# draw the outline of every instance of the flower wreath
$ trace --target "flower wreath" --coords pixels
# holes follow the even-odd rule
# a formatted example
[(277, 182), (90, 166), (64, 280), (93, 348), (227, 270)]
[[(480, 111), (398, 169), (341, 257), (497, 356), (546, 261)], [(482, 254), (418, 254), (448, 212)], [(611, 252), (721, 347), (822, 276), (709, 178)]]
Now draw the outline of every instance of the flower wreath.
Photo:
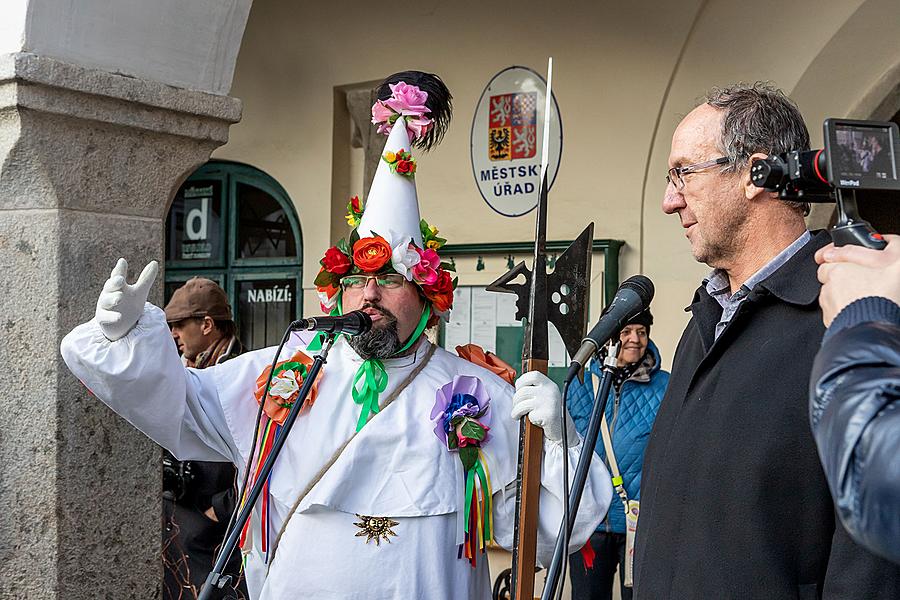
[[(450, 275), (455, 270), (452, 264), (441, 260), (438, 252), (447, 240), (438, 236), (438, 229), (421, 220), (420, 229), (425, 248), (419, 248), (409, 239), (391, 240), (377, 234), (362, 239), (355, 227), (347, 240), (342, 238), (338, 243), (327, 250), (320, 262), (321, 267), (315, 281), (322, 311), (328, 313), (336, 310), (340, 292), (340, 279), (347, 275), (397, 273), (419, 286), (424, 297), (430, 302), (435, 313), (444, 316), (452, 308), (453, 294), (459, 279)], [(358, 226), (364, 206), (357, 196), (348, 203), (347, 221)]]

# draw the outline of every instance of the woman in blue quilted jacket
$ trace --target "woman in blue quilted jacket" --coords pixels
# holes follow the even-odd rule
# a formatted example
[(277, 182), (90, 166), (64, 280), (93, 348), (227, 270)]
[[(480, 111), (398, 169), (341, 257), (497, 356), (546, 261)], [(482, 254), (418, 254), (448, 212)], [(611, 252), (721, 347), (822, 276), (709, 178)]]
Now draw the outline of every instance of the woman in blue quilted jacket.
[[(639, 500), (642, 464), (646, 445), (669, 379), (669, 373), (662, 370), (659, 352), (649, 336), (653, 318), (648, 309), (631, 320), (620, 334), (621, 346), (614, 379), (605, 410), (606, 421), (609, 427), (614, 453), (629, 500)], [(632, 600), (632, 589), (624, 586), (624, 573), (626, 538), (625, 513), (623, 503), (614, 498), (606, 517), (583, 550), (569, 558), (573, 600), (611, 600), (615, 573), (619, 567), (622, 600)], [(580, 434), (585, 435), (594, 402), (595, 383), (599, 383), (601, 359), (591, 362), (583, 383), (575, 381), (569, 389), (568, 408)], [(595, 451), (609, 468), (602, 438), (598, 437)]]

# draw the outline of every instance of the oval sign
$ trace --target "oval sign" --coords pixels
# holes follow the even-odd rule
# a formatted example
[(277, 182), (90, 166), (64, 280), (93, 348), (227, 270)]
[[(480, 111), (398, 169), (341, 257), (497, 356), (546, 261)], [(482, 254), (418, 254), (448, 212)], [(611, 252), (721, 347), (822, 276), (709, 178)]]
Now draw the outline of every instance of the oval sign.
[[(544, 116), (546, 101), (546, 80), (536, 72), (526, 67), (512, 66), (494, 75), (484, 90), (477, 105), (471, 131), (470, 146), (473, 174), (481, 195), (492, 209), (505, 216), (515, 217), (527, 214), (537, 206), (540, 174)], [(551, 102), (548, 173), (548, 181), (551, 189), (559, 167), (562, 150), (562, 125), (556, 100), (554, 95)]]

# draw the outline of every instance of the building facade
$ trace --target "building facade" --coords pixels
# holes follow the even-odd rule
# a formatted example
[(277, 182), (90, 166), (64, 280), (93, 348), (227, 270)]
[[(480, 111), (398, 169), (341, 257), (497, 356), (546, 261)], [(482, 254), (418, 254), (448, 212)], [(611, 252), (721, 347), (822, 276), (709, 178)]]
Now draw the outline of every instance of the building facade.
[[(504, 272), (510, 259), (527, 258), (515, 244), (533, 240), (534, 214), (512, 218), (495, 213), (478, 195), (469, 158), (470, 133), (476, 104), (490, 77), (511, 64), (544, 72), (548, 55), (554, 58), (553, 88), (562, 118), (564, 141), (560, 171), (550, 194), (548, 240), (572, 240), (593, 220), (595, 240), (620, 240), (616, 279), (643, 272), (656, 283), (654, 338), (668, 364), (687, 317), (683, 310), (707, 268), (694, 262), (677, 220), (660, 212), (670, 134), (707, 88), (737, 81), (769, 80), (788, 92), (805, 114), (815, 144), (821, 144), (821, 122), (828, 116), (889, 120), (900, 111), (900, 5), (894, 0), (844, 0), (833, 3), (717, 0), (630, 3), (426, 2), (408, 6), (349, 2), (313, 5), (276, 0), (251, 4), (251, 0), (121, 1), (8, 0), (0, 8), (0, 360), (0, 480), (0, 598), (158, 597), (159, 589), (159, 452), (144, 437), (88, 396), (63, 365), (56, 349), (63, 334), (92, 314), (99, 290), (118, 256), (127, 257), (135, 274), (149, 259), (165, 260), (166, 218), (185, 181), (210, 161), (242, 165), (272, 182), (292, 204), (298, 230), (293, 267), (301, 268), (295, 309), (309, 315), (318, 311), (313, 285), (319, 255), (347, 230), (342, 214), (350, 195), (364, 195), (377, 143), (365, 123), (371, 85), (392, 72), (412, 68), (439, 73), (454, 94), (455, 118), (442, 145), (419, 159), (418, 187), (422, 213), (451, 242), (477, 249), (456, 259), (461, 285), (476, 289)], [(610, 269), (601, 249), (594, 258), (592, 320), (598, 315)], [(826, 225), (832, 207), (815, 208), (810, 225)], [(164, 301), (162, 277), (151, 299)]]

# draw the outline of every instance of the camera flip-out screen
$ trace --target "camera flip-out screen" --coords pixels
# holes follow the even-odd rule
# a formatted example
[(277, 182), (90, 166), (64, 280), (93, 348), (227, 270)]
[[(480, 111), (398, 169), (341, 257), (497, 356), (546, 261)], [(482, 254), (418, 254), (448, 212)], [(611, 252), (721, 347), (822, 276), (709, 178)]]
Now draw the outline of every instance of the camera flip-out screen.
[(900, 137), (897, 124), (889, 122), (879, 122), (838, 119), (827, 119), (824, 124), (827, 157), (830, 183), (836, 188), (849, 189), (900, 189), (900, 173), (898, 173), (898, 153), (900, 153)]

